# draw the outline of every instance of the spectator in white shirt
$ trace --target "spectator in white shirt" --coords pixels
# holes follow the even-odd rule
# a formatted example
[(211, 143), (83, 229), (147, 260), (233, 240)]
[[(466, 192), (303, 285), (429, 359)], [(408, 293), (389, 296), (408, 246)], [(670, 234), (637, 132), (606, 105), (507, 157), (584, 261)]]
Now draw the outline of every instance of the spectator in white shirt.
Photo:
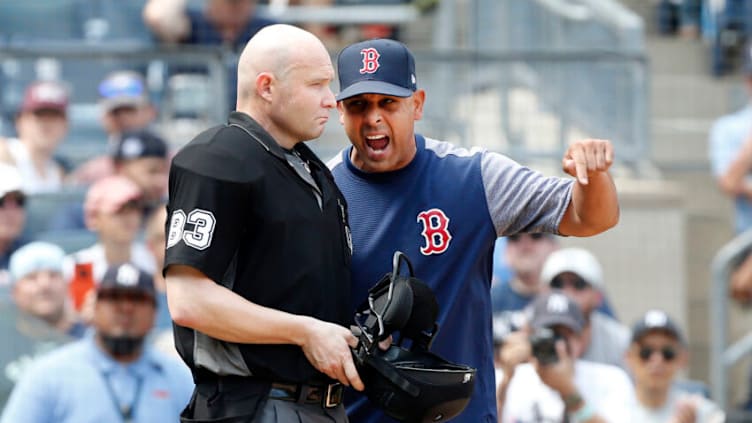
[(626, 361), (634, 379), (637, 404), (633, 409), (632, 421), (644, 423), (716, 423), (725, 421), (725, 413), (715, 404), (702, 396), (681, 391), (675, 384), (677, 373), (688, 364), (688, 355), (685, 341), (678, 327), (664, 311), (652, 310), (644, 314), (634, 325), (631, 345), (626, 354)]
[[(635, 401), (632, 387), (626, 372), (615, 366), (579, 360), (584, 350), (582, 334), (585, 323), (584, 317), (576, 302), (557, 290), (541, 295), (531, 304), (529, 330), (534, 334), (529, 337), (525, 330), (506, 336), (500, 354), (503, 375), (497, 390), (500, 421), (505, 423), (544, 422), (631, 423), (628, 412)], [(544, 339), (554, 339), (550, 342), (540, 342)]]
[(0, 141), (0, 160), (16, 166), (22, 176), (24, 191), (28, 194), (58, 191), (61, 187), (65, 171), (54, 157), (56, 149), (67, 135), (69, 124), (67, 113), (69, 98), (67, 88), (58, 81), (37, 81), (27, 87), (15, 124), (18, 138), (11, 138)]

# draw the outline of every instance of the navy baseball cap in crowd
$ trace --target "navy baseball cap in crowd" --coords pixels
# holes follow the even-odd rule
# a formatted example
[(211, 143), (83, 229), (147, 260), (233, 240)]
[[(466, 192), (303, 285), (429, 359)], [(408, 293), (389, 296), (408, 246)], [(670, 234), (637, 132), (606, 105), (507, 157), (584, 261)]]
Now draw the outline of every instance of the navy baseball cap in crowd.
[(579, 334), (585, 327), (585, 318), (578, 304), (562, 292), (555, 290), (550, 291), (550, 292), (536, 296), (531, 305), (531, 326), (536, 329), (550, 327), (556, 325), (561, 325), (566, 327)]
[(97, 287), (97, 292), (121, 290), (142, 292), (151, 296), (155, 296), (155, 289), (153, 277), (147, 273), (139, 269), (135, 265), (128, 263), (118, 265), (109, 267), (105, 273)]
[(686, 343), (679, 328), (673, 320), (663, 310), (649, 310), (633, 325), (632, 332), (632, 342), (638, 342), (648, 333), (656, 331), (665, 333), (677, 340), (681, 345)]
[(372, 39), (347, 46), (339, 54), (337, 58), (337, 65), (340, 91), (336, 98), (337, 102), (357, 95), (368, 93), (388, 95), (399, 97), (409, 97), (417, 88), (417, 82), (415, 72), (415, 60), (407, 46), (400, 42), (388, 39)]
[(112, 141), (114, 147), (111, 155), (114, 161), (118, 162), (147, 157), (155, 157), (163, 159), (167, 157), (167, 144), (163, 139), (154, 133), (148, 130), (140, 130), (136, 131), (128, 131), (114, 137)]

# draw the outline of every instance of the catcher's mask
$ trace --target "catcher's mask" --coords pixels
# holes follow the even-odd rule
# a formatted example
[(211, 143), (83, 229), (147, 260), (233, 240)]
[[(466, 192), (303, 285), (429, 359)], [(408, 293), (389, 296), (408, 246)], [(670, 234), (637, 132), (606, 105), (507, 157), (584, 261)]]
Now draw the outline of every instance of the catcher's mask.
[[(437, 330), (438, 305), (432, 290), (422, 281), (414, 277), (411, 263), (402, 252), (397, 251), (393, 256), (393, 272), (386, 275), (369, 290), (368, 298), (358, 309), (355, 316), (359, 342), (353, 353), (359, 373), (365, 385), (365, 392), (369, 399), (391, 417), (404, 422), (443, 422), (458, 415), (466, 406), (473, 392), (476, 369), (450, 362), (428, 351)], [(380, 349), (377, 344), (395, 331), (399, 331), (399, 340), (386, 351)], [(409, 277), (399, 275), (400, 262), (405, 261), (409, 270)], [(409, 347), (402, 347), (404, 339), (412, 340)]]

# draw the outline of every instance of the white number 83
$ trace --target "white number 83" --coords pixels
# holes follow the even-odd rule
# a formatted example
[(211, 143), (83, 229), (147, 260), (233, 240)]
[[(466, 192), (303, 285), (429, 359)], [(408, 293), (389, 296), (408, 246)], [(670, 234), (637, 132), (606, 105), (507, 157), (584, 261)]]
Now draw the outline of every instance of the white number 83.
[[(194, 209), (187, 215), (181, 210), (175, 210), (172, 214), (168, 230), (167, 239), (167, 248), (172, 247), (182, 240), (186, 245), (199, 250), (203, 250), (209, 247), (211, 243), (216, 222), (214, 215), (209, 211), (198, 209)], [(192, 227), (192, 229), (185, 228), (188, 223)]]

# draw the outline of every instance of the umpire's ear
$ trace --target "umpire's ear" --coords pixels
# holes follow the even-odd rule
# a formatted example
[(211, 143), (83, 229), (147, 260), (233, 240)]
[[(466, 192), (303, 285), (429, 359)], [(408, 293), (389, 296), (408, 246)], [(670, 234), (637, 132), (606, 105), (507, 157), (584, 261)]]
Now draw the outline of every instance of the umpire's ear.
[(423, 106), (425, 102), (425, 98), (426, 94), (424, 89), (418, 89), (412, 95), (413, 99), (414, 115), (414, 120), (421, 120), (423, 113)]

